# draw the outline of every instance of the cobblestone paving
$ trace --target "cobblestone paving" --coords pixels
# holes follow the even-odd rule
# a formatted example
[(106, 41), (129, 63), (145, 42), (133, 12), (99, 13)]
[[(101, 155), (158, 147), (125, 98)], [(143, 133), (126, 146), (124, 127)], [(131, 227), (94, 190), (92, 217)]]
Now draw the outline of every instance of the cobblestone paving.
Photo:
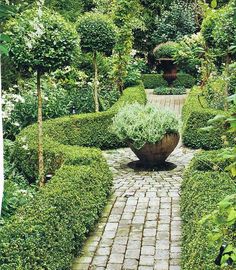
[[(104, 269), (111, 270), (180, 270), (181, 236), (181, 224), (179, 200), (180, 198), (180, 188), (183, 170), (193, 156), (193, 151), (182, 147), (179, 145), (169, 158), (165, 167), (154, 170), (147, 169), (140, 167), (136, 157), (129, 148), (107, 151), (104, 154), (114, 175), (114, 182), (113, 193), (98, 225), (85, 244), (81, 256), (75, 260), (72, 269), (75, 270), (100, 270)], [(149, 103), (153, 100), (149, 94)]]

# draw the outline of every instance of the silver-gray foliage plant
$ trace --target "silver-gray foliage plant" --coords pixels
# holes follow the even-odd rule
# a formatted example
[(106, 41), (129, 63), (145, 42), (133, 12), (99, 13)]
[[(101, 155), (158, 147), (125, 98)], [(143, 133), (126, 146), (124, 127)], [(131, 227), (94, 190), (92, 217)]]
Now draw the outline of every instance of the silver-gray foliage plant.
[(180, 123), (176, 115), (172, 112), (165, 109), (155, 107), (152, 105), (142, 105), (135, 103), (136, 104), (128, 105), (124, 106), (113, 119), (112, 129), (113, 133), (119, 137), (123, 141), (128, 141), (132, 142), (135, 148), (139, 149), (146, 143), (154, 143), (158, 142), (163, 138), (165, 134), (178, 133), (180, 127)]

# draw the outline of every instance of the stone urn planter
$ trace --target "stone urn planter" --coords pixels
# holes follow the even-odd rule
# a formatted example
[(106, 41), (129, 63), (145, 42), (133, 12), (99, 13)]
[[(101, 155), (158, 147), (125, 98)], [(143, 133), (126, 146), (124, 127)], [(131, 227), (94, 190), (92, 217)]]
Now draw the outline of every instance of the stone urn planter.
[(133, 104), (128, 104), (121, 108), (117, 114), (113, 119), (113, 123), (111, 129), (116, 136), (122, 141), (127, 143), (140, 160), (140, 164), (146, 167), (160, 167), (157, 165), (163, 164), (169, 155), (170, 155), (177, 145), (179, 141), (179, 131), (180, 125), (178, 117), (171, 111), (157, 107), (151, 104), (142, 105), (142, 104), (135, 103)]
[(154, 144), (148, 143), (145, 144), (142, 148), (138, 149), (135, 148), (131, 142), (128, 142), (128, 145), (140, 160), (143, 165), (148, 166), (156, 166), (159, 164), (163, 164), (168, 157), (174, 150), (178, 144), (180, 137), (178, 133), (174, 133), (170, 134), (166, 134), (162, 139), (162, 140)]

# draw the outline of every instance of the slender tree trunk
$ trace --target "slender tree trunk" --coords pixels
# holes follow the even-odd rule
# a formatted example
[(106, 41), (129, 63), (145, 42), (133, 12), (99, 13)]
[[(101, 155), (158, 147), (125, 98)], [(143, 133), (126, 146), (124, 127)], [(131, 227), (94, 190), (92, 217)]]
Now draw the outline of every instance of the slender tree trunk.
[(45, 185), (44, 173), (44, 169), (43, 150), (43, 129), (42, 125), (43, 121), (42, 116), (42, 95), (41, 91), (40, 78), (41, 76), (40, 71), (37, 71), (37, 86), (38, 104), (38, 161), (39, 179), (39, 186), (41, 187)]
[(1, 53), (0, 56), (0, 215), (1, 217), (2, 203), (3, 198), (4, 184), (4, 166), (3, 149), (3, 130), (2, 113), (2, 89), (1, 72)]
[(119, 60), (118, 69), (118, 74), (117, 85), (118, 89), (121, 94), (123, 93), (124, 87), (123, 79), (124, 69), (123, 64), (125, 63), (122, 63), (122, 56), (120, 52), (118, 55)]
[(224, 110), (227, 111), (229, 107), (228, 106), (227, 98), (229, 94), (228, 92), (229, 88), (229, 84), (230, 68), (231, 59), (230, 57), (229, 48), (227, 49), (226, 62), (225, 70), (226, 74), (226, 85), (224, 90), (225, 100), (224, 106)]
[(98, 74), (97, 59), (97, 55), (96, 50), (93, 55), (94, 72), (94, 96), (95, 108), (95, 112), (99, 112), (99, 107), (98, 90)]

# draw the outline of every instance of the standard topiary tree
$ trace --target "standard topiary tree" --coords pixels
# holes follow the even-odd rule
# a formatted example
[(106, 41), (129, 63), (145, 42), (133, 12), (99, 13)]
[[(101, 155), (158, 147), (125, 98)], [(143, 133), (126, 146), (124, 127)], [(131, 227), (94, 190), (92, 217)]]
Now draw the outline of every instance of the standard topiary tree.
[(79, 18), (77, 26), (77, 30), (80, 36), (81, 42), (81, 49), (86, 53), (93, 53), (94, 77), (94, 93), (95, 111), (98, 112), (99, 110), (98, 87), (98, 76), (97, 57), (97, 53), (101, 53), (107, 56), (111, 54), (116, 40), (116, 35), (114, 26), (107, 16), (99, 14), (93, 13), (86, 13), (83, 17)]
[(39, 169), (39, 185), (43, 186), (45, 182), (44, 175), (43, 148), (42, 108), (42, 97), (40, 81), (42, 75), (47, 72), (50, 72), (59, 68), (69, 65), (73, 58), (73, 57), (77, 50), (78, 42), (78, 35), (73, 27), (69, 24), (59, 15), (48, 9), (42, 10), (42, 6), (40, 4), (38, 9), (28, 10), (24, 12), (8, 23), (7, 27), (10, 33), (11, 42), (9, 55), (14, 62), (17, 68), (22, 72), (36, 72), (37, 76), (38, 113), (38, 147)]

